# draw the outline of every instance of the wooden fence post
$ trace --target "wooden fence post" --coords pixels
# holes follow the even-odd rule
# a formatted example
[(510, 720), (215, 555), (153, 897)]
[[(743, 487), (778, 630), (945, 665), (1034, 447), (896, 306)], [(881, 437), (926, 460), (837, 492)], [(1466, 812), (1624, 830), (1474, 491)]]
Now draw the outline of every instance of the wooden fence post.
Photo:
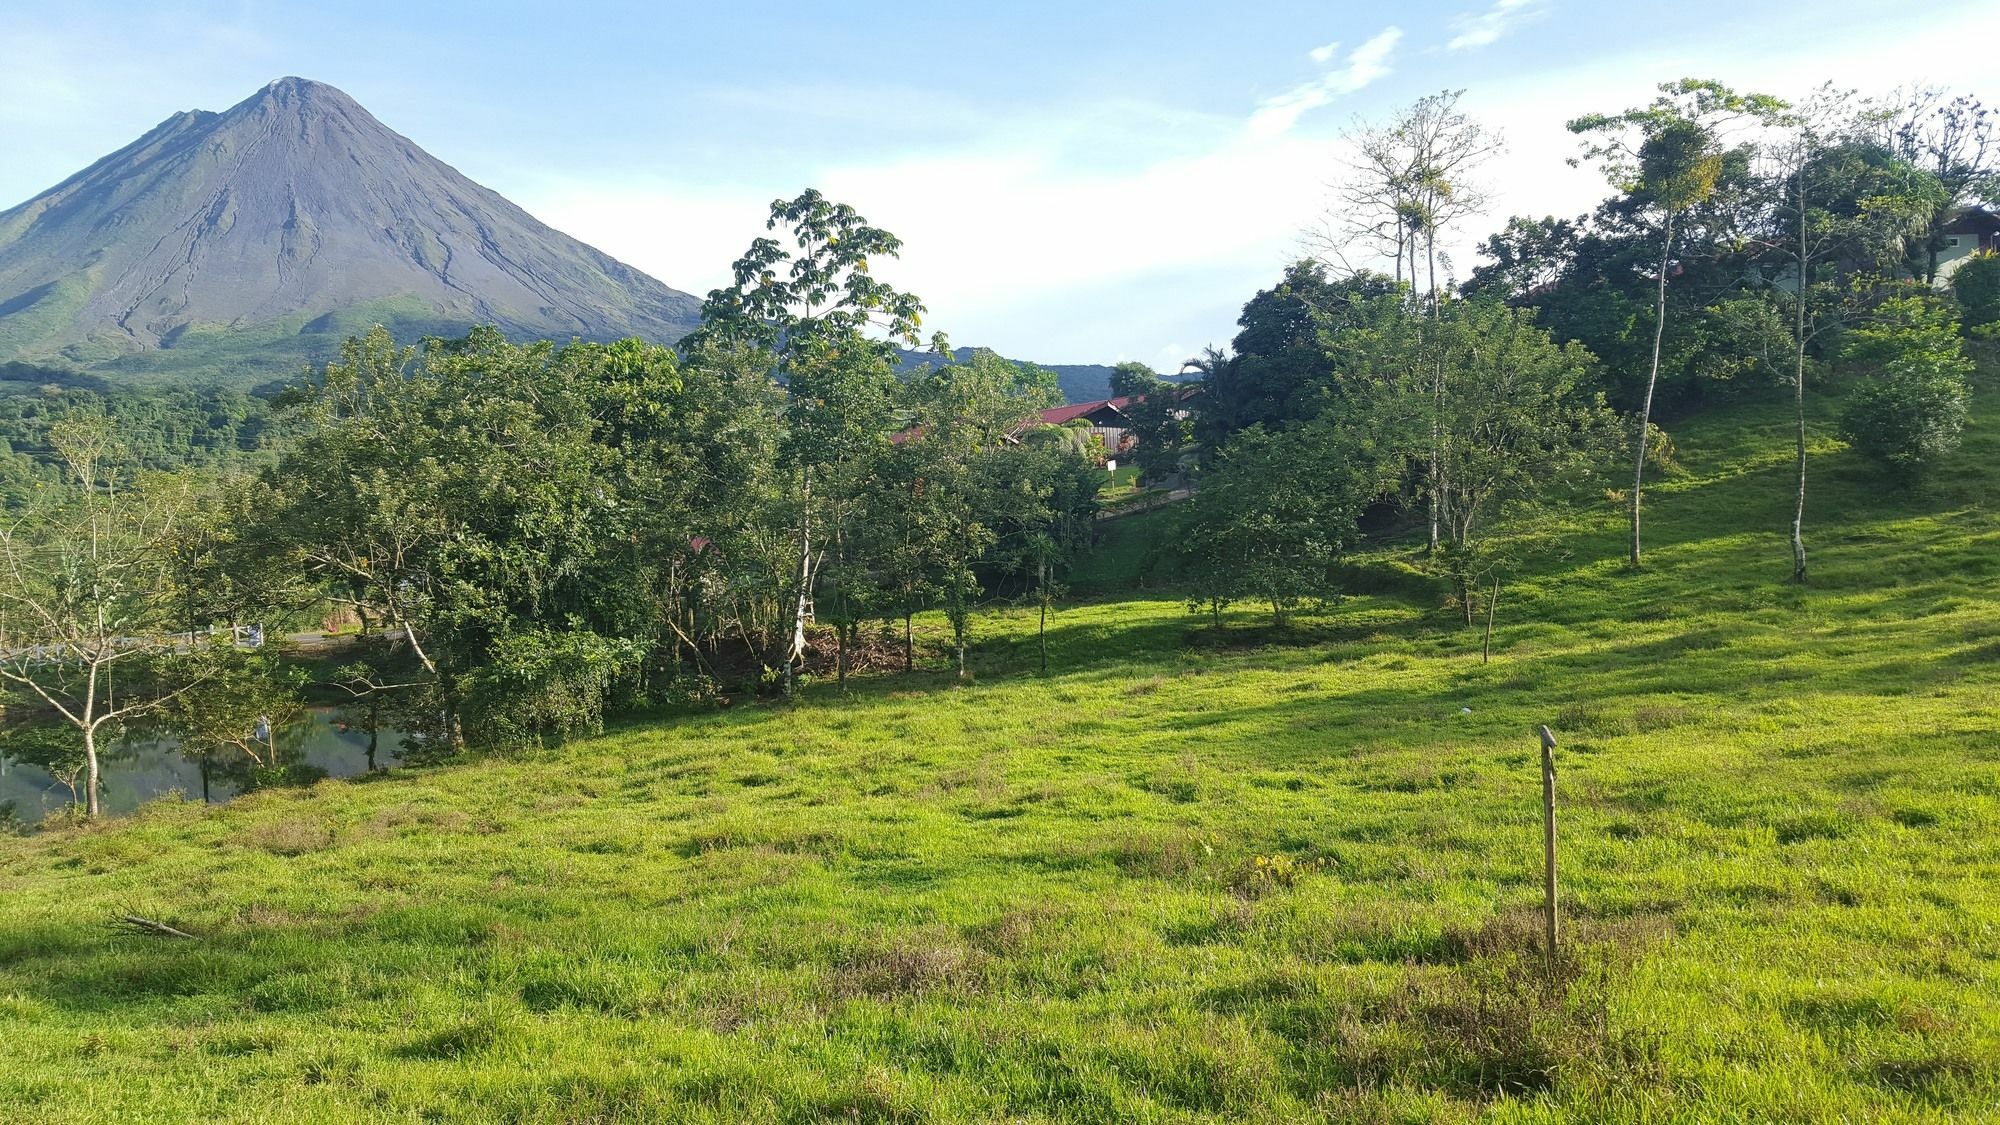
[(1556, 739), (1547, 724), (1539, 727), (1542, 752), (1541, 756), (1543, 787), (1545, 862), (1545, 927), (1547, 952), (1551, 974), (1555, 970), (1558, 941), (1557, 839), (1555, 790), (1555, 771), (1553, 753), (1556, 747)]
[(1500, 580), (1497, 575), (1494, 581), (1493, 590), (1488, 603), (1484, 634), (1482, 642), (1482, 664), (1489, 663), (1490, 643), (1494, 620), (1494, 615), (1500, 590)]

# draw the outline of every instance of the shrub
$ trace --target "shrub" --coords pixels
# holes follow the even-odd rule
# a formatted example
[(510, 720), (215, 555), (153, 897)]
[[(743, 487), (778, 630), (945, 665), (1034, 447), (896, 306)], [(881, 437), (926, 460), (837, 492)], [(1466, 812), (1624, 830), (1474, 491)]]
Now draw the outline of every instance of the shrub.
[(1961, 307), (1964, 326), (1969, 330), (2000, 322), (2000, 254), (1988, 251), (1976, 255), (1960, 264), (1951, 276), (1951, 285)]
[(1847, 356), (1873, 369), (1850, 394), (1842, 422), (1842, 435), (1860, 452), (1884, 465), (1893, 476), (1912, 482), (1957, 447), (1967, 413), (1969, 392), (1966, 380), (1973, 367), (1961, 346), (1956, 323), (1947, 309), (1929, 296), (1904, 296), (1885, 302), (1873, 323), (1855, 332)]
[(538, 748), (545, 739), (559, 740), (601, 732), (606, 704), (617, 678), (635, 665), (639, 654), (631, 643), (583, 631), (535, 630), (505, 636), (495, 644), (490, 662), (468, 679), (469, 691), (465, 711), (469, 737), (485, 749), (512, 750)]

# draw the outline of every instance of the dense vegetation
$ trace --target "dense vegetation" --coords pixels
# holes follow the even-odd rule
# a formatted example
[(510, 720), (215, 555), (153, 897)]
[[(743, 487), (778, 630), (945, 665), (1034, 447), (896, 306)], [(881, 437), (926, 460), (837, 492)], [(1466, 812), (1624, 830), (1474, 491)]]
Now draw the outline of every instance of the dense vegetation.
[[(419, 773), (264, 792), (215, 812), (168, 801), (119, 827), (71, 823), (1, 846), (0, 889), (36, 922), (0, 932), (0, 1021), (21, 1049), (0, 1096), (54, 1120), (200, 1110), (216, 1117), (478, 1115), (507, 1119), (1345, 1118), (1974, 1117), (2000, 1110), (1993, 849), (1991, 545), (1990, 262), (1975, 257), (1940, 285), (1941, 227), (1994, 190), (1985, 111), (1967, 100), (1785, 102), (1685, 80), (1645, 107), (1573, 121), (1615, 194), (1578, 221), (1513, 219), (1463, 286), (1439, 273), (1438, 238), (1468, 216), (1490, 137), (1443, 93), (1368, 133), (1326, 250), (1247, 302), (1233, 347), (1197, 356), (1191, 386), (1131, 364), (1114, 371), (1147, 494), (1186, 502), (1101, 520), (1104, 448), (1086, 429), (1032, 424), (1059, 397), (1054, 373), (932, 340), (920, 367), (922, 303), (879, 277), (898, 240), (814, 191), (782, 201), (682, 345), (512, 343), (490, 328), (409, 348), (378, 330), (268, 406), (200, 393), (127, 399), (62, 387), (5, 400), (21, 443), (0, 551), (0, 672), (18, 714), (0, 750), (66, 772), (95, 817), (98, 741), (141, 722), (282, 781), (251, 736), (316, 683), (405, 737)], [(1540, 836), (1530, 729), (1548, 722), (1562, 742), (1570, 945), (1551, 952), (1526, 923)], [(348, 615), (364, 635), (330, 668), (203, 640), (211, 626)], [(165, 919), (193, 941), (104, 933), (111, 914)]]
[[(1647, 570), (1622, 568), (1620, 508), (1597, 503), (1562, 530), (1570, 554), (1525, 573), (1501, 604), (1490, 665), (1401, 548), (1351, 559), (1358, 595), (1281, 635), (1231, 610), (1219, 635), (1170, 596), (1113, 598), (1061, 610), (1050, 632), (1052, 675), (1038, 676), (1032, 611), (999, 614), (975, 645), (976, 686), (941, 671), (806, 688), (798, 703), (630, 722), (560, 749), (378, 780), (269, 791), (214, 809), (168, 801), (108, 827), (0, 841), (0, 1034), (10, 1046), (0, 1096), (15, 1120), (441, 1118), (540, 1120), (1366, 1119), (1984, 1119), (2000, 1108), (2000, 985), (1988, 933), (2000, 921), (1996, 731), (1993, 471), (2000, 406), (1986, 393), (1945, 485), (1918, 498), (1881, 490), (1868, 463), (1816, 435), (1813, 458), (1830, 517), (1811, 587), (1785, 585), (1786, 412), (1759, 406), (1683, 429), (1679, 470), (1659, 484)], [(1566, 920), (1576, 950), (1562, 989), (1544, 992), (1530, 911), (1540, 890), (1535, 722), (1559, 728)], [(104, 925), (123, 912), (168, 921), (198, 941), (121, 936)], [(920, 657), (939, 668), (950, 628), (938, 614), (920, 620)], [(1130, 571), (1078, 576), (1117, 586)]]

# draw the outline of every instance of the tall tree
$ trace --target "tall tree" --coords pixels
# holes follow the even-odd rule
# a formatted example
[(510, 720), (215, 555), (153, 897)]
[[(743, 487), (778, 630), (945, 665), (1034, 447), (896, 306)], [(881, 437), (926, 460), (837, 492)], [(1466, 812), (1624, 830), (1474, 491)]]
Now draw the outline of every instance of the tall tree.
[[(1461, 90), (1447, 90), (1417, 100), (1380, 125), (1359, 127), (1348, 136), (1357, 156), (1346, 184), (1340, 190), (1346, 236), (1350, 241), (1396, 252), (1395, 279), (1403, 280), (1403, 255), (1408, 255), (1410, 288), (1434, 314), (1439, 299), (1438, 248), (1439, 236), (1460, 221), (1483, 210), (1487, 199), (1476, 177), (1480, 167), (1503, 150), (1502, 139), (1460, 108)], [(1442, 371), (1432, 365), (1431, 448), (1426, 467), (1429, 494), (1434, 498), (1443, 492), (1440, 419), (1445, 407)], [(1433, 502), (1429, 515), (1429, 547), (1437, 549), (1441, 516)], [(1350, 255), (1337, 247), (1336, 259), (1345, 262)]]
[(814, 537), (821, 513), (814, 492), (821, 479), (850, 465), (883, 437), (896, 340), (916, 346), (923, 308), (919, 300), (874, 278), (871, 262), (898, 255), (902, 244), (893, 234), (870, 225), (854, 208), (828, 200), (815, 189), (793, 198), (772, 201), (766, 227), (786, 230), (792, 247), (775, 238), (757, 238), (733, 267), (733, 285), (711, 291), (702, 310), (703, 323), (687, 344), (736, 343), (761, 347), (772, 355), (774, 372), (787, 386), (786, 437), (781, 454), (797, 478), (796, 569), (791, 592), (790, 638), (782, 661), (785, 694), (793, 694), (804, 653), (818, 563), (825, 549)]
[(2000, 197), (2000, 137), (1995, 136), (1995, 113), (1971, 95), (1952, 96), (1935, 87), (1919, 86), (1875, 102), (1871, 107), (1881, 141), (1904, 162), (1932, 177), (1938, 189), (1923, 217), (1922, 238), (1915, 243), (1915, 268), (1927, 284), (1935, 281), (1939, 266), (1938, 256), (1946, 246), (1944, 228), (1964, 207)]
[(1042, 369), (1012, 363), (982, 349), (965, 362), (930, 369), (915, 387), (914, 430), (904, 445), (919, 457), (929, 501), (925, 514), (937, 522), (937, 584), (952, 631), (958, 676), (968, 678), (967, 650), (971, 612), (982, 589), (974, 566), (998, 540), (997, 525), (1004, 516), (1024, 517), (1008, 510), (1034, 497), (1014, 495), (1007, 485), (1019, 475), (995, 470), (1019, 454), (1013, 439), (1035, 412), (1061, 401), (1053, 374)]
[(1840, 326), (1869, 301), (1881, 273), (1894, 273), (1907, 230), (1927, 227), (1938, 190), (1934, 178), (1884, 154), (1864, 138), (1866, 115), (1849, 93), (1825, 86), (1782, 115), (1762, 146), (1763, 178), (1770, 201), (1770, 219), (1761, 239), (1764, 259), (1776, 266), (1770, 290), (1788, 313), (1791, 349), (1789, 377), (1794, 405), (1795, 486), (1790, 535), (1793, 583), (1802, 584), (1808, 579), (1804, 521), (1807, 496), (1806, 388), (1809, 351), (1820, 334)]
[(645, 412), (676, 404), (682, 384), (673, 350), (637, 343), (515, 346), (489, 327), (458, 341), (432, 341), (415, 357), (380, 332), (350, 344), (342, 362), (327, 366), (323, 380), (288, 397), (286, 419), (298, 436), (268, 478), (286, 502), (268, 517), (293, 538), (308, 574), (368, 618), (387, 623), (423, 669), (422, 684), (409, 690), (428, 699), (422, 733), (447, 750), (504, 735), (499, 726), (467, 732), (467, 716), (505, 717), (481, 692), (511, 690), (494, 678), (476, 675), (501, 653), (522, 667), (535, 661), (524, 650), (541, 647), (551, 662), (596, 668), (613, 641), (646, 637), (656, 622), (632, 605), (633, 592), (651, 584), (630, 546), (635, 536), (660, 535), (681, 549), (689, 520), (657, 512), (639, 520), (637, 499), (663, 500), (669, 492), (634, 488), (631, 463), (660, 468), (644, 455), (654, 426)]
[(1439, 505), (1447, 535), (1445, 562), (1470, 625), (1474, 593), (1489, 566), (1494, 529), (1511, 514), (1517, 523), (1530, 523), (1521, 512), (1560, 505), (1601, 468), (1615, 439), (1617, 420), (1596, 388), (1593, 357), (1574, 341), (1559, 345), (1535, 321), (1534, 312), (1489, 302), (1447, 302), (1433, 329), (1438, 335), (1431, 360), (1443, 374), (1440, 455), (1444, 465)]
[(1196, 407), (1195, 438), (1212, 453), (1232, 434), (1255, 424), (1278, 430), (1316, 415), (1332, 383), (1333, 364), (1325, 343), (1325, 330), (1361, 326), (1389, 315), (1390, 306), (1378, 298), (1399, 292), (1390, 277), (1363, 272), (1335, 280), (1321, 262), (1303, 261), (1288, 266), (1278, 284), (1253, 296), (1244, 306), (1228, 358), (1210, 351), (1202, 361), (1204, 394), (1190, 402)]
[(1630, 531), (1629, 563), (1635, 567), (1641, 565), (1641, 507), (1654, 392), (1658, 379), (1667, 318), (1667, 285), (1675, 253), (1677, 226), (1687, 213), (1713, 196), (1724, 167), (1722, 131), (1734, 121), (1771, 119), (1786, 106), (1768, 95), (1740, 94), (1714, 81), (1684, 79), (1660, 86), (1661, 94), (1652, 103), (1613, 115), (1597, 114), (1576, 118), (1567, 124), (1571, 132), (1588, 137), (1582, 158), (1601, 162), (1611, 183), (1649, 213), (1657, 232), (1658, 258), (1651, 361), (1634, 437), (1634, 480), (1629, 499)]
[(1237, 600), (1256, 599), (1269, 606), (1274, 626), (1285, 627), (1296, 607), (1329, 593), (1330, 570), (1359, 537), (1358, 523), (1361, 511), (1381, 493), (1400, 466), (1400, 452), (1375, 418), (1359, 415), (1327, 416), (1308, 421), (1280, 434), (1256, 426), (1235, 436), (1200, 473), (1199, 486), (1182, 509), (1172, 547), (1191, 583), (1190, 611), (1208, 610), (1219, 625), (1221, 608)]

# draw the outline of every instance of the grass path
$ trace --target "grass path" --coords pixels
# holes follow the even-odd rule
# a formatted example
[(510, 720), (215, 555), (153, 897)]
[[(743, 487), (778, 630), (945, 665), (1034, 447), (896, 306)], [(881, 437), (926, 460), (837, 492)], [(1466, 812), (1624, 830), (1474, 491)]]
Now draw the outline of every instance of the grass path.
[[(1624, 573), (1616, 505), (1579, 519), (1568, 554), (1506, 591), (1492, 660), (1405, 576), (1343, 603), (1274, 645), (1245, 610), (1220, 639), (1167, 595), (1094, 602), (1062, 611), (1051, 634), (1056, 675), (1034, 678), (1030, 614), (984, 617), (974, 687), (927, 675), (866, 680), (849, 698), (819, 686), (801, 704), (634, 723), (546, 755), (256, 795), (219, 808), (167, 802), (118, 823), (0, 841), (0, 1119), (13, 1120), (1387, 1120), (1993, 1120), (2000, 1112), (2000, 536), (1990, 497), (2000, 440), (1982, 428), (1935, 489), (1896, 496), (1831, 445), (1815, 456), (1812, 587), (1789, 588), (1784, 413), (1752, 408), (1681, 434), (1683, 472), (1651, 492), (1648, 570)], [(1578, 951), (1549, 990), (1532, 947), (1541, 848), (1534, 723), (1560, 732), (1567, 906)], [(105, 924), (124, 911), (172, 921), (197, 942), (121, 936)]]

